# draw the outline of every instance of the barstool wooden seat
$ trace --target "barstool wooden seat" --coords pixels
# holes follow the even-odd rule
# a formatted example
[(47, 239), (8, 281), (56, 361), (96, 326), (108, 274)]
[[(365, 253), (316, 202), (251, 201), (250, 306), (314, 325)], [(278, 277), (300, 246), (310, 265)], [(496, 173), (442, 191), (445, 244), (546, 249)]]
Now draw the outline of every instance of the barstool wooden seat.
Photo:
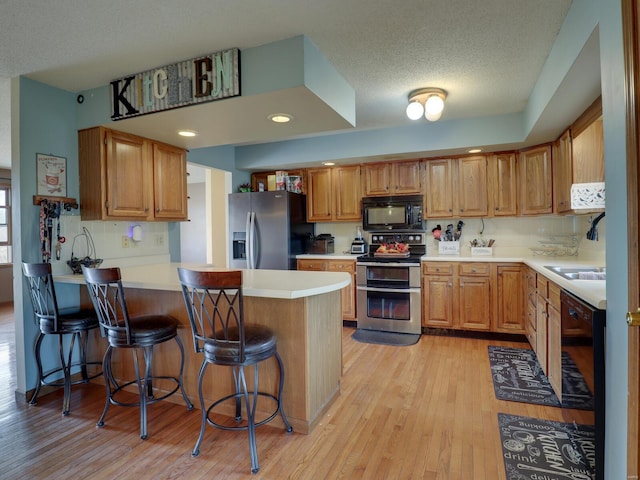
[[(108, 347), (104, 354), (103, 365), (107, 395), (105, 406), (97, 425), (102, 427), (110, 404), (122, 406), (140, 406), (140, 438), (147, 439), (147, 405), (166, 399), (180, 389), (188, 409), (192, 411), (193, 405), (186, 394), (183, 383), (184, 351), (182, 343), (177, 333), (178, 321), (173, 316), (157, 314), (130, 316), (128, 311), (119, 268), (106, 268), (100, 269), (83, 267), (83, 272), (90, 295), (101, 326), (108, 341)], [(152, 372), (153, 354), (153, 347), (173, 339), (177, 342), (181, 355), (180, 368), (178, 377), (164, 376), (154, 376)], [(135, 380), (119, 382), (114, 378), (112, 368), (112, 353), (114, 348), (126, 348), (132, 351), (135, 374)], [(122, 390), (133, 384), (137, 385), (139, 396), (139, 402), (124, 402), (116, 398)], [(174, 388), (164, 392), (160, 396), (156, 396), (157, 388), (153, 384), (160, 379), (175, 383)], [(144, 376), (140, 372), (138, 351), (142, 351), (144, 363)]]
[[(188, 315), (191, 324), (195, 351), (204, 355), (198, 378), (198, 391), (202, 413), (201, 431), (191, 455), (197, 457), (207, 424), (225, 430), (248, 430), (252, 474), (259, 471), (255, 429), (280, 415), (288, 433), (293, 431), (282, 408), (282, 393), (284, 382), (284, 370), (282, 361), (278, 353), (276, 335), (266, 326), (245, 323), (243, 307), (242, 282), (242, 271), (219, 272), (207, 271), (200, 272), (179, 268), (178, 272)], [(206, 407), (202, 387), (206, 368), (210, 364), (232, 367), (235, 388), (235, 392), (216, 401)], [(277, 395), (259, 391), (258, 364), (273, 357), (276, 359), (280, 371)], [(227, 400), (234, 400), (236, 426), (223, 425), (212, 418), (214, 408)], [(275, 410), (263, 420), (256, 422), (255, 416), (258, 396), (269, 397), (275, 402)], [(248, 390), (244, 368), (253, 366), (254, 389)], [(246, 411), (246, 424), (242, 424), (242, 400), (244, 400)]]
[[(86, 353), (88, 332), (98, 327), (98, 320), (94, 310), (74, 308), (68, 309), (59, 309), (52, 276), (51, 263), (27, 263), (23, 262), (22, 266), (24, 275), (27, 282), (34, 314), (39, 330), (34, 349), (38, 375), (36, 388), (28, 404), (35, 405), (42, 386), (64, 387), (64, 392), (62, 413), (66, 416), (70, 411), (71, 386), (80, 383), (86, 383), (90, 380), (101, 375), (102, 371), (90, 374), (87, 365), (100, 365), (102, 362), (87, 362)], [(48, 335), (58, 335), (60, 366), (44, 373), (41, 352), (43, 340)], [(79, 360), (73, 361), (76, 339), (78, 340)], [(72, 372), (74, 368), (80, 370), (80, 378), (72, 381)], [(49, 380), (49, 377), (62, 372), (63, 378), (58, 380)], [(71, 335), (70, 342), (65, 342), (64, 337)]]

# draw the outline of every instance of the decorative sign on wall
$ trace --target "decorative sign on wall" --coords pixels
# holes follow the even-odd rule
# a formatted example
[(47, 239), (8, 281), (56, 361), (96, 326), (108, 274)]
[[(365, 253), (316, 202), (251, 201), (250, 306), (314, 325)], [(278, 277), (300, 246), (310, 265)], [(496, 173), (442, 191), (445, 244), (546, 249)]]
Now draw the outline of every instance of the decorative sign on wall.
[(66, 158), (36, 153), (37, 171), (37, 195), (66, 197), (67, 193), (66, 178)]
[(240, 95), (239, 60), (239, 49), (231, 49), (157, 68), (111, 81), (112, 120), (118, 120), (180, 107), (202, 103)]

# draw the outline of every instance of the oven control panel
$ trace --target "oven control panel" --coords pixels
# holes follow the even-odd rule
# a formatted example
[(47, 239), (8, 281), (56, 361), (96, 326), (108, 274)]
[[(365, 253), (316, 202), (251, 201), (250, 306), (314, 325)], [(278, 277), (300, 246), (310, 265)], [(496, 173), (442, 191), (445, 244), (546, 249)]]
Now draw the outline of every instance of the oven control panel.
[(424, 235), (419, 233), (372, 233), (370, 244), (394, 243), (392, 242), (404, 243), (410, 245), (419, 245), (424, 244)]

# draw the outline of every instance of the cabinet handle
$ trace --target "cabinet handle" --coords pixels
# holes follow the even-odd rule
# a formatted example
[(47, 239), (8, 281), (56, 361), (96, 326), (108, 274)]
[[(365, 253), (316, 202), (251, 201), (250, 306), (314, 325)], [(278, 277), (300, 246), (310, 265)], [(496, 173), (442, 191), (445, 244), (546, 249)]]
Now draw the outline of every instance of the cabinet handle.
[(477, 272), (477, 269), (476, 268), (472, 268), (472, 272), (475, 273)]

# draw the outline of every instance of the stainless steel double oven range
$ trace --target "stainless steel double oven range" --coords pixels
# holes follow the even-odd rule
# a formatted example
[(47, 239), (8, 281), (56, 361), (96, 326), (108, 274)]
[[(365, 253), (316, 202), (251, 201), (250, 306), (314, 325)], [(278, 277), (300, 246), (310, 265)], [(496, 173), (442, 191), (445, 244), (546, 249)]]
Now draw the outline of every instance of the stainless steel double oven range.
[[(363, 198), (363, 226), (369, 237), (369, 252), (357, 258), (356, 265), (357, 297), (357, 328), (369, 330), (415, 334), (421, 334), (421, 284), (420, 259), (426, 252), (425, 238), (421, 196), (409, 196), (405, 197), (389, 197)], [(410, 246), (409, 256), (393, 255), (376, 255), (376, 251), (381, 244), (403, 243)]]

